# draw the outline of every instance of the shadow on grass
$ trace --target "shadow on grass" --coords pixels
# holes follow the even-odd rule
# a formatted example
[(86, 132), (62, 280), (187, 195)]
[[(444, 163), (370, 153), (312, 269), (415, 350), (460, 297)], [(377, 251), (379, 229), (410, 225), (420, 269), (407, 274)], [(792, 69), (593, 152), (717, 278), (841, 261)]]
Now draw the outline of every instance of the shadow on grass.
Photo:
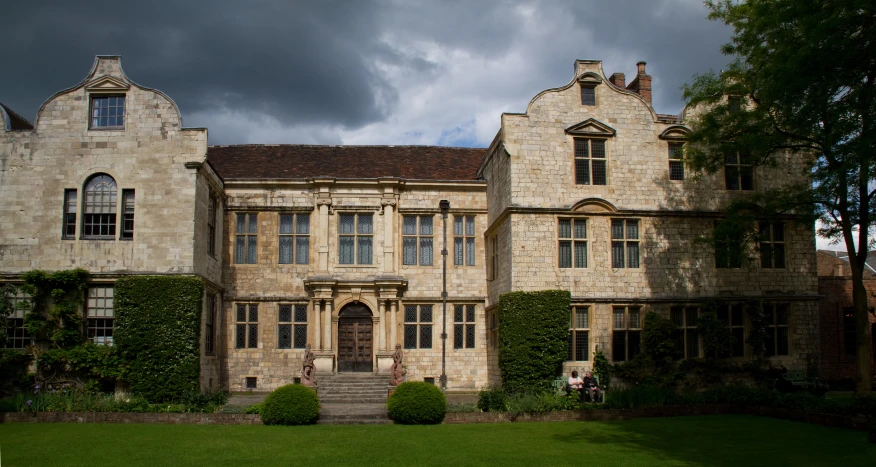
[(839, 429), (769, 418), (743, 415), (711, 415), (707, 416), (642, 419), (617, 422), (588, 422), (577, 425), (573, 431), (553, 436), (555, 440), (572, 447), (585, 443), (592, 449), (635, 453), (670, 463), (709, 465), (845, 465), (876, 465), (876, 445), (867, 444), (865, 432)]

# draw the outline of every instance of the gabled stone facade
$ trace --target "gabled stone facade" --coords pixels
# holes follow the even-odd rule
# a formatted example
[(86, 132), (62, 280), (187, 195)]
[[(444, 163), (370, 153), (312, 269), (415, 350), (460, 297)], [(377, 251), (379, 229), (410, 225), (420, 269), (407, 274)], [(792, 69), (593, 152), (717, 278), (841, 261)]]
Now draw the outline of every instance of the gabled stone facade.
[[(577, 61), (571, 83), (538, 94), (523, 114), (504, 114), (496, 139), (488, 149), (393, 146), (344, 147), (279, 145), (207, 146), (207, 129), (185, 129), (175, 103), (162, 93), (133, 83), (122, 71), (119, 56), (99, 57), (85, 81), (55, 95), (42, 106), (32, 127), (8, 108), (0, 107), (0, 199), (0, 271), (3, 281), (15, 282), (25, 270), (86, 268), (97, 286), (128, 274), (182, 274), (203, 276), (207, 284), (202, 331), (202, 385), (237, 390), (271, 390), (300, 376), (305, 342), (315, 349), (317, 375), (350, 370), (386, 373), (395, 345), (403, 345), (408, 380), (439, 379), (442, 369), (442, 331), (447, 330), (445, 367), (449, 390), (471, 390), (498, 383), (496, 304), (501, 293), (520, 290), (569, 289), (577, 315), (569, 368), (589, 368), (597, 344), (609, 357), (630, 358), (636, 353), (636, 335), (647, 310), (678, 318), (672, 307), (692, 308), (712, 297), (731, 303), (754, 297), (779, 306), (787, 321), (773, 327), (786, 366), (801, 366), (818, 353), (818, 306), (812, 229), (782, 218), (784, 265), (762, 269), (758, 254), (738, 268), (716, 268), (715, 251), (696, 240), (708, 233), (726, 205), (742, 192), (725, 189), (723, 177), (670, 176), (670, 144), (681, 144), (688, 131), (682, 118), (657, 114), (650, 105), (651, 79), (641, 62), (637, 77), (626, 87), (622, 75), (606, 79), (599, 61)], [(755, 190), (803, 176), (790, 162), (779, 169), (754, 171)], [(115, 182), (115, 197), (96, 204), (95, 177)], [(443, 249), (447, 249), (446, 312), (443, 300)], [(445, 220), (440, 201), (449, 201)], [(749, 322), (733, 324), (744, 333)], [(697, 353), (695, 339), (685, 347)], [(133, 214), (133, 231), (124, 223)]]

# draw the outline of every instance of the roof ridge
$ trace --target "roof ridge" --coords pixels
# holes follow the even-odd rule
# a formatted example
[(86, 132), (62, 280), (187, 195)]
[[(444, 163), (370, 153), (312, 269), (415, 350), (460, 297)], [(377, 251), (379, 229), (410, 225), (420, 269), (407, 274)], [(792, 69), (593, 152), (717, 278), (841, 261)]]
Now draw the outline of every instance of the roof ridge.
[(254, 144), (242, 144), (220, 145), (208, 145), (208, 148), (241, 147), (317, 147), (324, 148), (328, 147), (343, 148), (387, 148), (391, 147), (408, 148), (432, 148), (453, 149), (476, 150), (485, 150), (490, 149), (485, 147), (467, 147), (453, 146), (431, 145), (395, 145), (391, 144), (379, 145), (348, 145), (342, 144), (338, 145), (322, 144), (309, 144), (287, 143), (276, 144), (266, 143), (256, 143)]

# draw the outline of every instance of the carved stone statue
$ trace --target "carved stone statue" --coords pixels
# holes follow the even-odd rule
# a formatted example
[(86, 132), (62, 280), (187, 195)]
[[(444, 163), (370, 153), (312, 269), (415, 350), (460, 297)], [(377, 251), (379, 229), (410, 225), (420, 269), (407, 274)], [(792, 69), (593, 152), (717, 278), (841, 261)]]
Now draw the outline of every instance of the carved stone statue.
[(396, 349), (392, 356), (393, 360), (391, 371), (390, 383), (392, 386), (396, 386), (403, 382), (403, 379), (406, 372), (403, 366), (403, 354), (401, 345), (397, 344)]
[(301, 383), (308, 387), (316, 387), (317, 385), (315, 366), (314, 364), (315, 356), (309, 343), (305, 347), (305, 351), (302, 371), (301, 376)]

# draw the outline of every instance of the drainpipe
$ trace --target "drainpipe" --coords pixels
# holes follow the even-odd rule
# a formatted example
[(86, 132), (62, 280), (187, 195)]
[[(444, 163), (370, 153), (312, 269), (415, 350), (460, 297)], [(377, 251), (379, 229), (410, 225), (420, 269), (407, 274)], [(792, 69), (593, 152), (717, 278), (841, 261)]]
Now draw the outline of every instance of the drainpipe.
[(446, 367), (447, 322), (446, 318), (447, 304), (447, 257), (448, 253), (447, 244), (447, 220), (450, 204), (448, 200), (441, 200), (439, 204), (442, 217), (443, 239), (442, 252), (442, 278), (443, 282), (442, 293), (442, 332), (441, 336), (442, 342), (442, 357), (440, 381), (441, 390), (446, 393), (447, 384)]

